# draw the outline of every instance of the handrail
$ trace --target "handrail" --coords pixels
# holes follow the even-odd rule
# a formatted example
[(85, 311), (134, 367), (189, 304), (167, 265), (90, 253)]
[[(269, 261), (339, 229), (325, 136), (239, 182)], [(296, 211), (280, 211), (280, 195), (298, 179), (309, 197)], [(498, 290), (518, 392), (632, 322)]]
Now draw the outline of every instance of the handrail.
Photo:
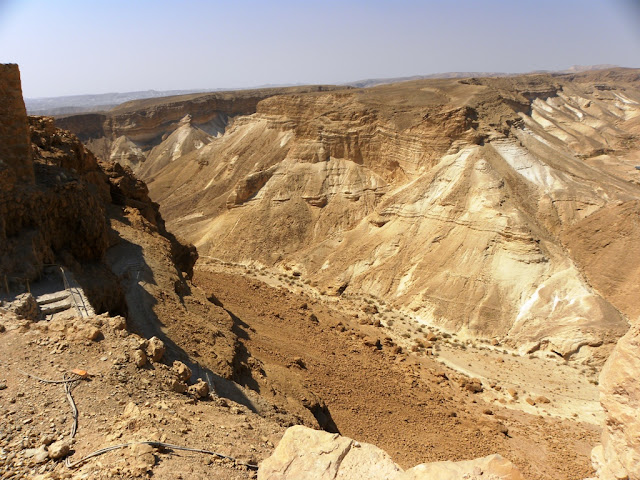
[[(63, 266), (55, 263), (42, 263), (40, 267), (57, 267), (60, 271), (62, 277), (64, 290), (68, 292), (72, 299), (77, 313), (82, 317), (86, 317), (90, 315), (88, 308), (83, 295), (79, 292), (77, 288), (71, 287)], [(2, 275), (1, 280), (3, 280), (5, 290), (7, 290), (7, 296), (10, 292), (8, 280), (24, 282), (27, 292), (31, 294), (30, 284), (28, 278), (10, 276), (6, 275)], [(81, 306), (78, 302), (76, 295), (80, 297)], [(82, 312), (84, 309), (84, 315)]]
[(76, 309), (80, 317), (84, 317), (84, 316), (81, 311), (80, 308), (67, 279), (63, 266), (59, 266), (63, 279), (63, 283), (65, 290), (67, 290), (72, 298), (73, 301)]

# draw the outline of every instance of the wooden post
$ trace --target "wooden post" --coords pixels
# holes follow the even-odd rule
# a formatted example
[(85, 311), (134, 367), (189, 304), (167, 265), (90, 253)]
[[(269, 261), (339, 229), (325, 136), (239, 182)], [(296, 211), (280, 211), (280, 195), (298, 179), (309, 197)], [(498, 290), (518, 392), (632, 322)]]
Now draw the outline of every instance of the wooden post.
[(7, 277), (8, 276), (4, 275), (4, 284), (6, 291), (7, 295), (9, 295), (9, 289)]

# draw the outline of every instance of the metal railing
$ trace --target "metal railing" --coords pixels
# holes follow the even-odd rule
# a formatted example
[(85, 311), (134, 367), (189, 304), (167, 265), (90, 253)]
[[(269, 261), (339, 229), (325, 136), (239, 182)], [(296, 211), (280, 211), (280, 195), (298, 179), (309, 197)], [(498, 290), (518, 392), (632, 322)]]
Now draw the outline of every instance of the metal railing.
[[(60, 271), (63, 279), (63, 285), (66, 291), (68, 291), (72, 299), (77, 312), (80, 317), (84, 317), (77, 301), (69, 283), (65, 272), (63, 267), (59, 266)], [(85, 308), (86, 313), (86, 305)], [(81, 298), (82, 301), (82, 295)]]
[[(64, 291), (67, 291), (73, 302), (73, 305), (80, 317), (85, 317), (89, 316), (89, 309), (85, 301), (84, 296), (78, 289), (71, 286), (64, 267), (58, 264), (42, 264), (41, 267), (56, 267), (60, 272), (62, 278)], [(4, 289), (9, 298), (12, 294), (12, 290), (9, 285), (19, 285), (18, 289), (14, 291), (16, 296), (22, 293), (31, 293), (31, 286), (30, 281), (28, 278), (3, 275), (2, 278)], [(80, 303), (77, 301), (79, 297)]]

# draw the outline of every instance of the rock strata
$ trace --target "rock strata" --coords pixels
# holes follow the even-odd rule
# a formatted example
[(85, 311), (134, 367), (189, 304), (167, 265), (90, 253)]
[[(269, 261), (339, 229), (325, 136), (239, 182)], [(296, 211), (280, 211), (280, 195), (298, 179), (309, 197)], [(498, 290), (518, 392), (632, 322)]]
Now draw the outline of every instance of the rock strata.
[(597, 446), (592, 453), (593, 462), (600, 480), (640, 480), (640, 383), (638, 379), (640, 372), (640, 324), (635, 324), (620, 340), (604, 366), (600, 376), (600, 392), (601, 402), (606, 414), (605, 423), (602, 436), (602, 445)]
[(606, 91), (593, 88), (601, 79), (589, 74), (570, 76), (531, 75), (506, 78), (418, 81), (366, 89), (272, 96), (259, 102), (254, 114), (235, 118), (222, 135), (201, 148), (174, 159), (148, 178), (150, 196), (161, 205), (167, 224), (197, 246), (200, 254), (233, 263), (261, 265), (279, 270), (294, 264), (302, 279), (324, 295), (371, 295), (409, 313), (416, 320), (475, 337), (500, 338), (500, 344), (530, 353), (539, 350), (601, 364), (627, 327), (625, 318), (638, 310), (637, 296), (633, 294), (639, 265), (632, 254), (622, 265), (620, 252), (635, 252), (634, 228), (640, 189), (629, 168), (637, 150), (640, 87), (635, 69), (609, 71)]

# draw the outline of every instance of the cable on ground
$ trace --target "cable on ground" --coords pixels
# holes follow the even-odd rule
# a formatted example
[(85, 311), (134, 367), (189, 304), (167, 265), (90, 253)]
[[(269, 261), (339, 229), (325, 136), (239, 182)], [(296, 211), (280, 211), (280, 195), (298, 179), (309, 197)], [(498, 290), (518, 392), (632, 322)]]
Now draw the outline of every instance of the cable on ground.
[(68, 462), (67, 465), (70, 468), (74, 468), (80, 465), (90, 459), (115, 450), (124, 448), (138, 444), (148, 445), (157, 448), (166, 448), (176, 450), (186, 451), (211, 455), (234, 462), (234, 464), (246, 467), (252, 470), (257, 470), (258, 466), (256, 465), (245, 463), (239, 461), (233, 457), (221, 454), (217, 452), (201, 449), (194, 448), (175, 445), (162, 442), (150, 441), (140, 441), (115, 445), (97, 450), (74, 462)]
[[(115, 450), (139, 444), (143, 444), (151, 446), (155, 448), (164, 448), (205, 454), (232, 461), (236, 465), (243, 466), (251, 470), (258, 470), (258, 466), (251, 464), (241, 462), (233, 457), (209, 450), (187, 447), (155, 441), (140, 441), (115, 445), (97, 450), (72, 463), (67, 457), (64, 464), (69, 468), (74, 468), (84, 463), (90, 459)], [(73, 423), (70, 438), (73, 439), (77, 431), (79, 413), (71, 393), (74, 387), (82, 380), (86, 378), (75, 373), (65, 373), (62, 380), (51, 380), (42, 378), (19, 369), (16, 369), (21, 373), (44, 383), (51, 384), (64, 384), (64, 390), (73, 415)]]

